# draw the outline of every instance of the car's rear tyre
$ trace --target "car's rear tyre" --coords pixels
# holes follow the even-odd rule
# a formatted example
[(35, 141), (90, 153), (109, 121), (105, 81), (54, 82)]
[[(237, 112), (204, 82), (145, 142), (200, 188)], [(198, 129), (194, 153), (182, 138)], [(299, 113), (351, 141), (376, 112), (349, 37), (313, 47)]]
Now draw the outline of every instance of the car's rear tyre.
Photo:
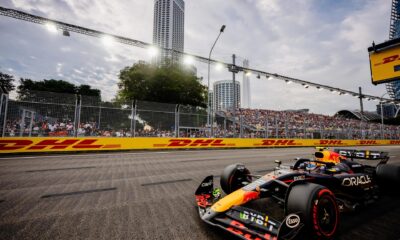
[(305, 228), (307, 233), (311, 233), (309, 238), (326, 239), (333, 239), (337, 231), (339, 223), (339, 211), (335, 196), (330, 190), (320, 185), (309, 183), (304, 183), (293, 186), (290, 191), (286, 203), (286, 214), (296, 213), (300, 214), (303, 223), (305, 223)]
[(399, 193), (397, 185), (398, 186), (400, 183), (400, 166), (387, 164), (381, 164), (376, 167), (376, 174), (377, 182), (380, 188), (386, 192)]
[(252, 180), (251, 176), (249, 176), (250, 172), (246, 167), (242, 164), (237, 163), (237, 164), (228, 165), (223, 171), (221, 175), (220, 183), (221, 187), (226, 194), (229, 194), (234, 191), (244, 186), (243, 182), (251, 182)]

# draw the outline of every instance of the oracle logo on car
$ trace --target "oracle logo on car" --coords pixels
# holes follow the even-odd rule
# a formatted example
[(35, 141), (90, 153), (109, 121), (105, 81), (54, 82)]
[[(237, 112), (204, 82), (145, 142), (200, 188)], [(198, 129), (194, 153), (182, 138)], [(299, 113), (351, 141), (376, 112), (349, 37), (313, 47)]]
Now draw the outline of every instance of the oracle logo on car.
[(359, 176), (344, 178), (342, 181), (342, 186), (350, 187), (353, 186), (366, 185), (372, 182), (370, 176), (366, 175), (361, 175), (363, 176)]
[(97, 144), (93, 144), (99, 140), (95, 139), (46, 139), (34, 144), (34, 142), (30, 140), (0, 140), (0, 152), (3, 151), (18, 150), (22, 149), (29, 150), (49, 150), (47, 149), (56, 150), (64, 150), (70, 147), (73, 149), (84, 149), (115, 148), (119, 148), (122, 146), (119, 144), (105, 145)]

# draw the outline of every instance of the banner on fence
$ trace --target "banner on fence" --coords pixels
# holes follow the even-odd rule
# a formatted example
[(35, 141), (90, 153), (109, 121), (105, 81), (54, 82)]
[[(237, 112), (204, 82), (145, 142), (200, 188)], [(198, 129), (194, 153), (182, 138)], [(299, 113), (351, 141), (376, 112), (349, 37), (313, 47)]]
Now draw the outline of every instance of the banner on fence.
[(148, 150), (155, 149), (168, 149), (191, 148), (256, 148), (279, 147), (336, 146), (356, 146), (379, 145), (400, 145), (400, 140), (342, 140), (320, 139), (249, 139), (227, 138), (94, 138), (87, 137), (83, 138), (4, 138), (0, 139), (0, 153), (48, 152), (79, 151), (123, 150), (135, 150), (144, 149)]

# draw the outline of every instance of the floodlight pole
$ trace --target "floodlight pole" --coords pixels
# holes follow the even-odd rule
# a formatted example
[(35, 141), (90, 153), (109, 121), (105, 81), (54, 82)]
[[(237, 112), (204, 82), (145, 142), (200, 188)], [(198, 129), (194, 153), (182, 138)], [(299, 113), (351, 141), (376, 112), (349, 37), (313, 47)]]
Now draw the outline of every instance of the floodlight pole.
[(219, 39), (221, 34), (223, 33), (226, 26), (224, 25), (223, 24), (218, 35), (210, 50), (208, 58), (208, 76), (207, 95), (207, 124), (210, 129), (210, 137), (213, 137), (213, 129), (212, 124), (210, 120), (211, 116), (210, 101), (210, 71), (211, 55), (214, 48), (216, 44)]
[(381, 139), (383, 139), (383, 126), (384, 122), (383, 115), (383, 111), (382, 100), (381, 98), (380, 104), (381, 118), (381, 125), (380, 129), (381, 133)]
[[(235, 119), (236, 115), (235, 110), (236, 112), (236, 99), (235, 80), (235, 74), (239, 72), (239, 71), (243, 71), (243, 68), (239, 67), (235, 65), (236, 57), (236, 56), (234, 53), (232, 56), (232, 60), (233, 60), (231, 65), (228, 65), (228, 70), (233, 73), (232, 78), (233, 85), (232, 88), (232, 95), (233, 93), (232, 100), (233, 100), (232, 107), (233, 125), (235, 129), (233, 130), (236, 130), (236, 123)], [(234, 131), (233, 137), (235, 137), (235, 133)]]
[[(232, 80), (233, 84), (232, 87), (232, 91), (233, 95), (232, 97), (233, 101), (232, 106), (233, 124), (234, 127), (233, 132), (233, 137), (237, 136), (236, 135), (236, 98), (235, 81), (235, 76), (236, 72), (234, 71), (231, 72), (233, 73)], [(234, 53), (232, 56), (232, 61), (233, 67), (237, 65), (235, 65), (236, 56)]]
[(359, 91), (360, 107), (360, 127), (361, 139), (363, 139), (362, 129), (363, 115), (364, 117), (363, 103), (362, 98), (363, 100), (362, 89), (363, 88), (359, 87)]

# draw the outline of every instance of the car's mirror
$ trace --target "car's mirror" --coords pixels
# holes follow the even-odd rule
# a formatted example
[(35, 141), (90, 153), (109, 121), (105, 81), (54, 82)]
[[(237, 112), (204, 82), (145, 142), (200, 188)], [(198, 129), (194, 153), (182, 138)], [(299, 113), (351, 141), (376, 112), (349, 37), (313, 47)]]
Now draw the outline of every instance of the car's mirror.
[(275, 163), (278, 164), (278, 168), (282, 163), (280, 160), (275, 160)]

